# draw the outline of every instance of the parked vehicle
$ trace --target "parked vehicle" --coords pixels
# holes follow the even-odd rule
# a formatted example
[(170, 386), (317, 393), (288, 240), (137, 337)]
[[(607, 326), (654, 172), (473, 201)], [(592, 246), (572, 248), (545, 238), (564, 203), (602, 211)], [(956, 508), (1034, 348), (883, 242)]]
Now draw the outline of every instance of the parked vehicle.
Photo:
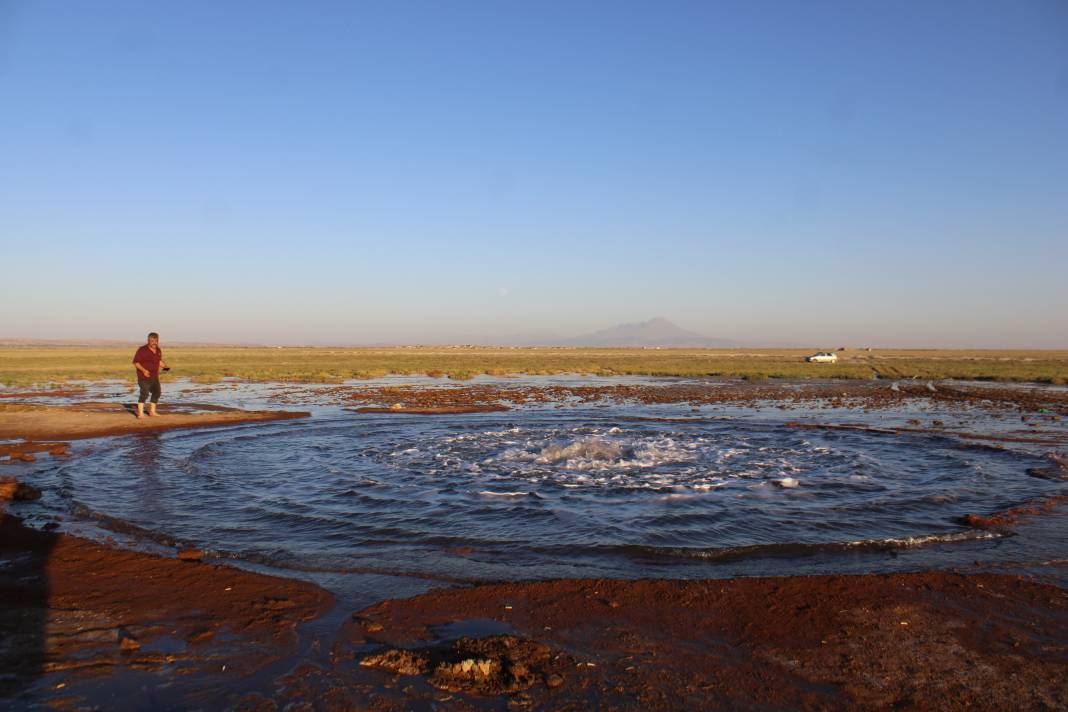
[(839, 360), (837, 354), (830, 352), (819, 352), (805, 358), (806, 362), (817, 363), (835, 363)]

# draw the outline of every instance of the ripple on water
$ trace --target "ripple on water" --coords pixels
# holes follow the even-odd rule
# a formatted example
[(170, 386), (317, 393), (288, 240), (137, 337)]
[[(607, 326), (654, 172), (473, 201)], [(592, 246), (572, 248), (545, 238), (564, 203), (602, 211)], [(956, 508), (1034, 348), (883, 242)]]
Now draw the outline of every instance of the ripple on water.
[(710, 575), (706, 566), (757, 559), (787, 561), (728, 573), (801, 573), (801, 559), (847, 567), (859, 552), (902, 552), (955, 541), (966, 558), (996, 537), (963, 529), (955, 519), (966, 513), (994, 511), (1062, 486), (1024, 473), (1043, 461), (1020, 452), (962, 448), (946, 437), (922, 434), (895, 435), (849, 430), (799, 430), (771, 420), (636, 421), (621, 406), (597, 411), (498, 413), (444, 420), (350, 415), (293, 423), (115, 441), (113, 446), (50, 469), (60, 500), (47, 506), (70, 508), (72, 503), (151, 532), (241, 558), (332, 570), (359, 568), (481, 578), (529, 578), (577, 575)]

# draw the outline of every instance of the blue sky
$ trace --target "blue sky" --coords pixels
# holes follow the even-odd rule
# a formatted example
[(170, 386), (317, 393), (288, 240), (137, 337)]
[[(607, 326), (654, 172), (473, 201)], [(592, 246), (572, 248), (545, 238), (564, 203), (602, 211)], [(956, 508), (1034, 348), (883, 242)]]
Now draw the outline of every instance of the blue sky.
[(515, 335), (576, 334), (660, 315), (705, 334), (760, 344), (1068, 347), (1068, 6), (1059, 2), (639, 2), (78, 3), (0, 2), (0, 337), (139, 339), (151, 328), (174, 340), (328, 343), (499, 341)]

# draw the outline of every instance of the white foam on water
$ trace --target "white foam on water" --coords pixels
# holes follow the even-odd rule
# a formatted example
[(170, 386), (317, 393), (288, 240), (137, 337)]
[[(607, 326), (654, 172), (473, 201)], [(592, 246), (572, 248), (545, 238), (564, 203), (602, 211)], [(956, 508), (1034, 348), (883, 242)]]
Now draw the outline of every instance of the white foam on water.
[(910, 548), (939, 543), (948, 543), (964, 541), (985, 540), (1001, 538), (1001, 534), (989, 531), (969, 530), (959, 532), (925, 535), (913, 537), (862, 540), (847, 542), (848, 546), (884, 545), (899, 548)]
[(521, 497), (530, 496), (529, 492), (522, 491), (518, 492), (499, 492), (488, 490), (485, 490), (478, 492), (479, 495), (489, 497)]
[(623, 446), (618, 442), (607, 441), (597, 438), (587, 438), (574, 441), (565, 445), (550, 445), (541, 449), (538, 453), (533, 454), (533, 462), (540, 464), (551, 464), (564, 461), (569, 469), (585, 469), (593, 466), (597, 463), (608, 463), (620, 459), (623, 453)]
[[(643, 425), (584, 425), (503, 427), (443, 435), (426, 442), (397, 444), (387, 457), (404, 469), (443, 474), (458, 473), (485, 481), (526, 483), (527, 488), (554, 487), (703, 493), (740, 482), (797, 489), (802, 481), (826, 484), (868, 481), (850, 476), (859, 466), (878, 465), (877, 459), (861, 464), (853, 453), (815, 444), (812, 439), (785, 437), (774, 444), (736, 433), (659, 431)], [(763, 498), (768, 490), (758, 487), (754, 493)]]
[(517, 426), (509, 429), (494, 431), (495, 430), (484, 431), (482, 434), (486, 436), (495, 437), (502, 437), (506, 435), (513, 434), (520, 432), (520, 428)]
[(719, 481), (715, 482), (710, 482), (695, 484), (691, 487), (695, 490), (700, 491), (707, 491), (725, 486), (728, 483), (725, 481)]

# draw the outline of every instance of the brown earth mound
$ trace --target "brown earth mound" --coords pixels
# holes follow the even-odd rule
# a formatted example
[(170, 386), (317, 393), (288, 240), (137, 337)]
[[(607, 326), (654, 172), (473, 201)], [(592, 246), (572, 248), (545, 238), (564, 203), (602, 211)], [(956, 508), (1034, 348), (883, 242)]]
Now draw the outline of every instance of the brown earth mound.
[[(185, 428), (223, 426), (243, 423), (291, 419), (307, 417), (310, 413), (287, 411), (246, 411), (233, 409), (219, 410), (217, 406), (206, 412), (182, 412), (161, 405), (158, 417), (136, 418), (131, 406), (98, 403), (63, 406), (50, 406), (19, 404), (0, 404), (0, 440), (22, 439), (27, 440), (65, 440), (162, 431)], [(23, 447), (19, 452), (27, 452)]]

